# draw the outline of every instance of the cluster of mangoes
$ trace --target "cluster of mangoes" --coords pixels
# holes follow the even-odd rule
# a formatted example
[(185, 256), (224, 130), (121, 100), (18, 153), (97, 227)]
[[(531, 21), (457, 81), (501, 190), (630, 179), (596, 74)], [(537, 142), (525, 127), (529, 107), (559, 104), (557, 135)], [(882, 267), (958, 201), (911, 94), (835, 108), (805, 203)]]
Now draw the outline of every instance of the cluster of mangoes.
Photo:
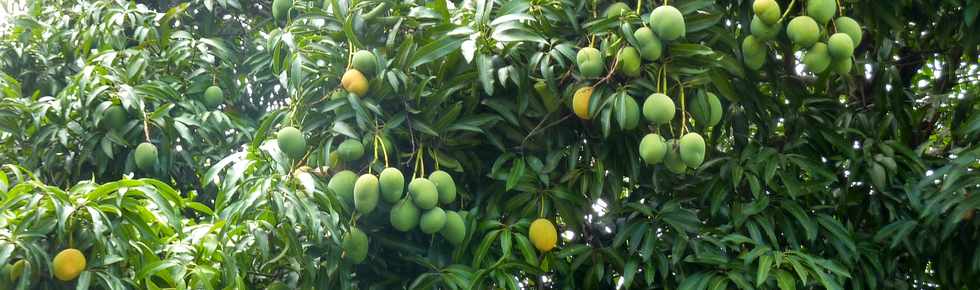
[[(112, 104), (104, 111), (101, 124), (104, 128), (118, 132), (122, 132), (125, 128), (126, 123), (129, 122), (129, 115), (125, 108), (118, 104)], [(157, 147), (148, 141), (139, 144), (134, 151), (134, 162), (138, 169), (145, 171), (150, 171), (158, 163), (158, 152)], [(220, 104), (224, 103), (224, 98), (223, 91), (218, 85), (212, 85), (205, 89), (202, 95), (201, 101), (207, 109), (212, 110), (216, 109)]]
[[(809, 71), (816, 74), (821, 74), (829, 69), (841, 75), (846, 75), (851, 72), (853, 65), (852, 57), (855, 49), (862, 41), (862, 31), (859, 23), (853, 19), (845, 16), (838, 17), (832, 23), (831, 28), (835, 31), (831, 35), (828, 25), (837, 13), (837, 4), (835, 0), (809, 0), (806, 4), (805, 15), (796, 16), (787, 24), (786, 35), (793, 44), (799, 48), (806, 50), (802, 62)], [(743, 60), (750, 69), (759, 70), (765, 63), (768, 53), (765, 42), (774, 40), (781, 30), (782, 15), (780, 5), (774, 0), (754, 0), (753, 5), (754, 16), (750, 26), (751, 34), (744, 39), (742, 44)]]
[[(69, 248), (58, 253), (51, 261), (51, 273), (55, 279), (66, 282), (74, 280), (86, 269), (87, 262), (84, 254), (77, 249)], [(7, 289), (5, 285), (17, 285), (25, 272), (29, 270), (31, 274), (27, 279), (31, 279), (29, 285), (39, 283), (41, 269), (34, 268), (31, 262), (25, 259), (21, 259), (10, 265), (4, 265), (0, 270), (0, 289)]]
[(361, 50), (352, 55), (351, 66), (343, 75), (341, 79), (341, 85), (346, 91), (361, 97), (365, 96), (368, 92), (369, 88), (369, 83), (366, 76), (372, 76), (376, 73), (378, 66), (377, 58), (372, 52), (365, 50)]
[[(639, 49), (626, 45), (617, 52), (615, 67), (617, 72), (628, 78), (640, 77), (642, 69), (642, 60), (653, 61), (660, 59), (663, 53), (664, 41), (675, 41), (685, 36), (686, 26), (683, 14), (675, 6), (663, 5), (656, 8), (650, 13), (649, 26), (640, 27), (634, 31), (633, 36)], [(698, 133), (690, 132), (675, 140), (666, 140), (658, 134), (652, 133), (643, 138), (639, 147), (641, 157), (647, 164), (654, 165), (664, 161), (670, 172), (683, 173), (689, 168), (697, 168), (704, 161), (706, 148), (705, 140)], [(664, 93), (654, 93), (647, 97), (642, 106), (642, 112), (638, 103), (631, 97), (627, 96), (622, 103), (612, 108), (626, 118), (617, 119), (622, 130), (632, 130), (638, 126), (641, 114), (650, 123), (656, 126), (667, 125), (675, 118), (677, 111), (674, 101)], [(698, 127), (704, 128), (716, 125), (722, 118), (722, 106), (717, 96), (709, 92), (702, 92), (686, 100), (692, 105), (686, 108), (694, 118)], [(581, 48), (576, 56), (579, 76), (584, 79), (591, 79), (601, 77), (606, 65), (601, 52), (593, 47)], [(572, 110), (579, 118), (587, 120), (591, 118), (590, 107), (594, 86), (584, 86), (575, 91), (572, 98)], [(603, 14), (607, 17), (618, 17), (630, 12), (629, 5), (619, 2), (609, 6)], [(681, 118), (688, 118), (687, 114), (682, 114)]]
[[(401, 232), (409, 232), (417, 227), (425, 234), (439, 233), (452, 244), (457, 245), (463, 241), (466, 231), (463, 215), (454, 211), (443, 209), (437, 205), (449, 205), (456, 200), (456, 185), (451, 175), (441, 170), (434, 171), (427, 178), (419, 177), (408, 183), (406, 196), (405, 177), (398, 168), (388, 167), (381, 171), (378, 176), (368, 173), (357, 176), (354, 172), (347, 170), (339, 172), (332, 177), (327, 186), (343, 201), (353, 205), (358, 213), (364, 215), (370, 214), (376, 209), (379, 198), (392, 205), (389, 214), (389, 220), (392, 227)], [(366, 234), (353, 225), (343, 239), (343, 247), (352, 263), (360, 263), (366, 258), (368, 241)]]

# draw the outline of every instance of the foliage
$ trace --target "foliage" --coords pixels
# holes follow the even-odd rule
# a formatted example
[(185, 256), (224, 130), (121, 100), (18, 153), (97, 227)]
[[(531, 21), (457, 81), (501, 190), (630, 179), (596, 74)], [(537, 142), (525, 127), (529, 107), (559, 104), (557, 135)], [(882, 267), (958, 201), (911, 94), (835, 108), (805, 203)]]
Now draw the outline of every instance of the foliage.
[[(766, 65), (755, 71), (744, 64), (741, 48), (753, 18), (752, 0), (673, 0), (685, 20), (684, 37), (665, 43), (659, 60), (643, 59), (638, 78), (616, 73), (622, 46), (642, 48), (633, 31), (650, 24), (648, 16), (662, 1), (626, 3), (628, 9), (605, 16), (610, 1), (535, 0), (411, 1), (363, 0), (294, 1), (285, 15), (272, 16), (273, 1), (201, 0), (33, 0), (0, 29), (0, 165), (0, 222), (0, 266), (24, 259), (31, 264), (16, 282), (0, 274), (0, 288), (33, 289), (260, 289), (278, 281), (299, 289), (615, 289), (868, 289), (980, 289), (980, 221), (973, 219), (980, 197), (980, 113), (977, 59), (979, 1), (839, 1), (838, 14), (856, 19), (865, 29), (851, 73), (811, 73), (801, 68), (802, 52), (783, 32), (764, 44)], [(445, 169), (455, 181), (458, 197), (444, 208), (462, 213), (466, 236), (457, 246), (438, 235), (397, 231), (390, 225), (387, 201), (365, 216), (327, 186), (330, 177), (344, 170), (375, 174), (388, 167), (399, 168), (408, 180)], [(708, 146), (704, 163), (681, 174), (642, 162), (639, 141), (651, 131), (673, 140), (688, 132), (700, 132)], [(655, 93), (665, 93), (678, 107), (670, 124), (630, 126), (628, 109)], [(378, 69), (365, 72), (369, 83), (367, 94), (347, 94), (340, 82), (359, 49), (375, 54)], [(64, 248), (79, 248), (90, 265), (75, 282), (59, 282), (51, 278), (51, 258)], [(550, 252), (538, 252), (527, 231), (536, 218), (546, 218), (558, 226), (558, 246)], [(280, 150), (275, 133), (288, 125), (302, 130), (307, 146), (305, 157), (291, 158)], [(353, 264), (342, 246), (342, 237), (356, 227), (370, 238), (367, 261)], [(706, 94), (721, 96), (722, 118), (714, 127), (687, 113)], [(591, 46), (600, 51), (602, 75), (584, 78), (576, 62), (579, 49)], [(131, 155), (144, 140), (157, 145), (160, 160), (151, 171), (138, 170)], [(592, 86), (590, 95), (581, 121), (571, 108), (576, 90)], [(204, 91), (213, 84), (223, 89), (224, 101), (214, 110), (205, 104)], [(106, 110), (120, 104), (128, 117), (120, 129), (108, 125)], [(342, 142), (361, 142), (366, 154), (353, 160), (337, 151)], [(804, 0), (778, 1), (788, 16), (804, 14)]]

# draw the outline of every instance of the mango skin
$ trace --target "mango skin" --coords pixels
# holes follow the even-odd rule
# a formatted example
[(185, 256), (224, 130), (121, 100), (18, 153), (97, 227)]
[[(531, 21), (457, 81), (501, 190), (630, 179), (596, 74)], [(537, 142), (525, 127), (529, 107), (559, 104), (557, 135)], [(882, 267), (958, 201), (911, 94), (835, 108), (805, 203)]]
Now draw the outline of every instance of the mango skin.
[(272, 8), (272, 12), (274, 19), (281, 22), (288, 16), (290, 10), (293, 6), (293, 0), (273, 0)]
[(859, 23), (855, 20), (849, 17), (843, 16), (835, 19), (835, 26), (838, 33), (845, 33), (850, 37), (853, 42), (855, 49), (859, 46), (862, 41), (863, 33), (862, 29)]
[(431, 209), (436, 206), (439, 197), (437, 189), (434, 183), (427, 179), (423, 178), (416, 178), (409, 183), (408, 189), (414, 202), (420, 209), (427, 210)]
[(641, 72), (641, 62), (638, 50), (630, 46), (628, 46), (623, 48), (620, 52), (618, 56), (619, 61), (617, 65), (617, 70), (626, 76), (631, 77), (636, 77), (640, 76)]
[(399, 201), (403, 196), (405, 185), (405, 177), (399, 169), (392, 167), (387, 167), (379, 175), (379, 183), (382, 199), (389, 203), (394, 203)]
[(759, 70), (766, 62), (768, 49), (754, 36), (750, 35), (743, 40), (741, 48), (742, 48), (743, 60), (746, 66), (753, 70)]
[(624, 130), (632, 130), (638, 127), (641, 112), (638, 103), (631, 97), (625, 96), (624, 104), (622, 108), (616, 108), (622, 110), (625, 117), (624, 119), (620, 121), (620, 127)]
[(158, 152), (156, 146), (148, 142), (144, 142), (139, 144), (135, 150), (134, 156), (134, 160), (137, 167), (142, 170), (147, 171), (152, 169), (157, 164), (158, 160)]
[(107, 129), (115, 130), (118, 132), (122, 132), (128, 120), (128, 115), (126, 111), (122, 106), (118, 105), (113, 105), (106, 109), (105, 113), (105, 117), (101, 121)]
[(696, 168), (702, 164), (705, 158), (706, 145), (704, 139), (700, 134), (691, 132), (693, 133), (688, 133), (681, 137), (678, 143), (679, 147), (679, 152), (681, 159), (687, 167)]
[(776, 24), (781, 16), (781, 10), (779, 4), (774, 0), (755, 0), (753, 4), (753, 11), (756, 17), (757, 17), (766, 24), (771, 25)]
[(209, 86), (205, 91), (203, 95), (203, 101), (205, 105), (209, 109), (214, 109), (221, 104), (224, 100), (223, 92), (221, 88), (217, 86)]
[(777, 38), (782, 29), (782, 25), (778, 23), (774, 24), (768, 24), (763, 21), (758, 17), (753, 17), (753, 18), (750, 24), (750, 28), (751, 34), (761, 41), (768, 41), (773, 40)]
[(841, 75), (849, 75), (853, 67), (853, 61), (849, 57), (844, 59), (836, 59), (832, 60), (830, 67), (833, 71)]
[(532, 222), (529, 227), (528, 236), (535, 248), (542, 252), (547, 252), (553, 249), (557, 242), (557, 230), (554, 225), (548, 219), (540, 218)]
[(671, 172), (677, 174), (682, 174), (686, 173), (687, 167), (686, 163), (681, 159), (677, 144), (677, 141), (672, 139), (667, 141), (668, 145), (668, 151), (665, 158), (665, 167)]
[(356, 227), (351, 227), (350, 231), (342, 238), (342, 247), (344, 250), (348, 260), (355, 264), (360, 264), (366, 259), (369, 247), (369, 240), (366, 234)]
[(589, 107), (593, 90), (592, 86), (587, 86), (580, 88), (574, 93), (572, 102), (573, 108), (573, 112), (581, 119), (586, 120), (590, 119)]
[(643, 108), (643, 114), (647, 120), (655, 124), (665, 124), (671, 121), (676, 113), (676, 109), (673, 101), (666, 95), (659, 93), (653, 93), (644, 101)]
[(360, 213), (364, 215), (370, 214), (376, 208), (380, 193), (378, 178), (372, 174), (364, 174), (357, 179), (353, 188), (354, 194), (354, 201), (355, 209)]
[(422, 214), (419, 225), (420, 230), (424, 233), (429, 234), (433, 234), (440, 231), (445, 227), (447, 220), (446, 214), (444, 210), (438, 207), (435, 207)]
[(823, 73), (829, 66), (831, 62), (831, 58), (828, 52), (827, 44), (822, 43), (817, 43), (807, 51), (803, 58), (803, 62), (809, 71), (815, 74)]
[(73, 248), (69, 248), (58, 253), (52, 260), (51, 269), (53, 274), (56, 279), (65, 282), (74, 280), (85, 270), (87, 262), (86, 258), (82, 252)]
[(363, 144), (359, 141), (354, 139), (347, 139), (340, 144), (337, 148), (337, 153), (341, 160), (346, 161), (352, 161), (360, 159), (364, 153), (364, 148)]
[(363, 73), (355, 69), (350, 69), (345, 72), (342, 77), (341, 82), (342, 87), (349, 92), (361, 97), (365, 96), (368, 92), (369, 86), (368, 80), (366, 78)]
[(705, 92), (692, 97), (688, 100), (690, 111), (694, 118), (697, 125), (702, 126), (709, 127), (717, 125), (721, 120), (723, 112), (722, 106), (719, 98), (714, 94), (710, 92)]
[(807, 15), (815, 20), (819, 24), (823, 25), (828, 23), (832, 19), (836, 12), (837, 8), (836, 0), (808, 0), (806, 8)]
[(352, 67), (364, 74), (369, 76), (373, 76), (377, 71), (378, 64), (377, 62), (377, 58), (374, 53), (366, 50), (360, 50), (354, 54), (352, 58)]
[(418, 225), (420, 216), (420, 211), (411, 200), (410, 198), (406, 197), (393, 206), (390, 212), (390, 222), (395, 229), (402, 232), (407, 232), (412, 230)]
[(295, 127), (284, 127), (277, 132), (277, 142), (280, 150), (291, 158), (296, 159), (302, 158), (306, 151), (307, 144), (303, 133)]
[(607, 7), (603, 15), (608, 18), (617, 18), (622, 15), (630, 12), (631, 11), (630, 7), (626, 4), (622, 2), (616, 2)]
[(792, 42), (802, 48), (808, 48), (817, 43), (820, 35), (820, 28), (816, 21), (812, 18), (807, 16), (798, 16), (789, 21), (787, 28), (787, 35)]
[(642, 138), (639, 147), (639, 154), (641, 158), (646, 164), (653, 165), (657, 164), (663, 161), (666, 155), (668, 148), (667, 144), (664, 139), (664, 138), (659, 135), (651, 132)]
[(446, 223), (440, 233), (447, 241), (454, 245), (460, 245), (466, 236), (466, 225), (461, 215), (454, 211), (445, 211), (446, 219)]
[(827, 44), (828, 46), (828, 51), (831, 57), (835, 59), (848, 59), (853, 56), (854, 48), (854, 43), (852, 39), (847, 34), (843, 33), (835, 33), (829, 37)]
[(358, 176), (354, 172), (347, 170), (339, 172), (332, 176), (327, 185), (328, 189), (332, 190), (342, 201), (352, 205), (354, 201), (354, 187)]
[(580, 74), (584, 78), (598, 78), (602, 75), (605, 64), (601, 53), (598, 49), (591, 47), (584, 47), (578, 51), (576, 58)]
[(666, 41), (672, 41), (684, 36), (686, 33), (686, 24), (682, 13), (675, 7), (668, 5), (664, 5), (654, 9), (651, 13), (650, 20), (650, 25), (655, 33), (662, 39)]
[(645, 60), (650, 61), (656, 61), (662, 56), (663, 48), (663, 42), (655, 35), (653, 31), (646, 27), (639, 27), (634, 33), (634, 37), (638, 43), (640, 56)]
[(446, 171), (438, 170), (431, 173), (428, 178), (436, 187), (438, 192), (440, 204), (449, 204), (455, 201), (457, 192), (456, 184), (451, 176)]

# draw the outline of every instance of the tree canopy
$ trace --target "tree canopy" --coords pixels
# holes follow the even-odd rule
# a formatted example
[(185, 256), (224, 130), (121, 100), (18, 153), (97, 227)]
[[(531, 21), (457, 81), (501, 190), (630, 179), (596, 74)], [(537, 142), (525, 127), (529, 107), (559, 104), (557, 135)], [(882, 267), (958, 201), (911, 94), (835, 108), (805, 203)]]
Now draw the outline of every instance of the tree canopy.
[(980, 53), (980, 1), (730, 0), (599, 1), (555, 0), (469, 0), (463, 1), (309, 0), (11, 0), (0, 7), (0, 103), (0, 213), (0, 289), (860, 289), (980, 289), (980, 220), (974, 219), (980, 192)]

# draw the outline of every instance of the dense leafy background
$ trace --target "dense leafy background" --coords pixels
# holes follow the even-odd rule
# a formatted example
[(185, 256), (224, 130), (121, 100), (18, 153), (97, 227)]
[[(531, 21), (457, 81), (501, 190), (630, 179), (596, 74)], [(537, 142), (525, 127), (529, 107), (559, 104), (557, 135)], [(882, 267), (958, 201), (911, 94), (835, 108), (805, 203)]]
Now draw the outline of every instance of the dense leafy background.
[[(739, 48), (751, 18), (751, 1), (672, 0), (686, 16), (688, 36), (670, 44), (662, 61), (645, 63), (642, 78), (612, 77), (597, 87), (591, 121), (579, 121), (568, 107), (573, 89), (596, 81), (580, 80), (573, 64), (577, 49), (592, 43), (606, 55), (607, 63), (660, 1), (627, 2), (637, 13), (606, 19), (601, 11), (612, 2), (559, 0), (467, 1), (297, 0), (287, 21), (273, 20), (270, 1), (206, 0), (181, 1), (37, 0), (0, 3), (10, 15), (0, 26), (0, 163), (6, 163), (0, 175), (0, 264), (27, 258), (41, 279), (0, 280), (0, 289), (12, 284), (21, 289), (256, 289), (278, 280), (302, 289), (613, 289), (980, 289), (980, 221), (972, 217), (979, 204), (980, 128), (978, 49), (980, 1), (841, 1), (843, 13), (861, 22), (865, 30), (853, 76), (813, 75), (803, 71), (785, 34), (770, 45), (768, 64), (758, 73), (742, 66)], [(411, 176), (441, 169), (452, 172), (462, 197), (450, 209), (467, 211), (468, 236), (459, 247), (418, 232), (405, 235), (388, 226), (387, 207), (352, 221), (351, 210), (325, 184), (337, 171), (376, 172), (389, 163)], [(690, 126), (708, 139), (708, 161), (699, 169), (680, 175), (641, 162), (636, 149), (640, 137), (657, 129), (670, 138), (681, 124), (620, 131), (614, 106), (629, 96), (640, 102), (657, 89), (657, 74), (665, 69), (672, 99), (711, 91), (723, 97), (724, 117), (718, 127)], [(352, 48), (376, 52), (384, 69), (372, 78), (370, 94), (360, 98), (337, 90)], [(89, 267), (76, 282), (62, 283), (49, 278), (50, 257), (65, 247), (80, 248), (89, 258)], [(527, 224), (539, 216), (556, 221), (562, 234), (557, 250), (540, 254), (528, 242)], [(339, 239), (354, 222), (371, 238), (369, 261), (356, 266), (344, 261)], [(309, 155), (293, 163), (276, 147), (274, 132), (287, 124), (301, 128), (309, 141)], [(131, 150), (144, 139), (144, 114), (151, 141), (160, 148), (161, 161), (153, 172), (136, 172)], [(345, 139), (363, 140), (368, 152), (361, 161), (341, 163), (330, 154)], [(103, 126), (103, 113), (114, 102), (126, 108), (130, 120), (121, 132)], [(200, 99), (204, 89), (215, 83), (225, 89), (225, 104), (208, 111)], [(545, 81), (556, 100), (535, 93), (533, 83)], [(389, 160), (374, 156), (376, 136), (385, 142)], [(804, 1), (779, 1), (793, 15), (800, 14)], [(885, 180), (872, 180), (869, 172), (890, 162)]]

